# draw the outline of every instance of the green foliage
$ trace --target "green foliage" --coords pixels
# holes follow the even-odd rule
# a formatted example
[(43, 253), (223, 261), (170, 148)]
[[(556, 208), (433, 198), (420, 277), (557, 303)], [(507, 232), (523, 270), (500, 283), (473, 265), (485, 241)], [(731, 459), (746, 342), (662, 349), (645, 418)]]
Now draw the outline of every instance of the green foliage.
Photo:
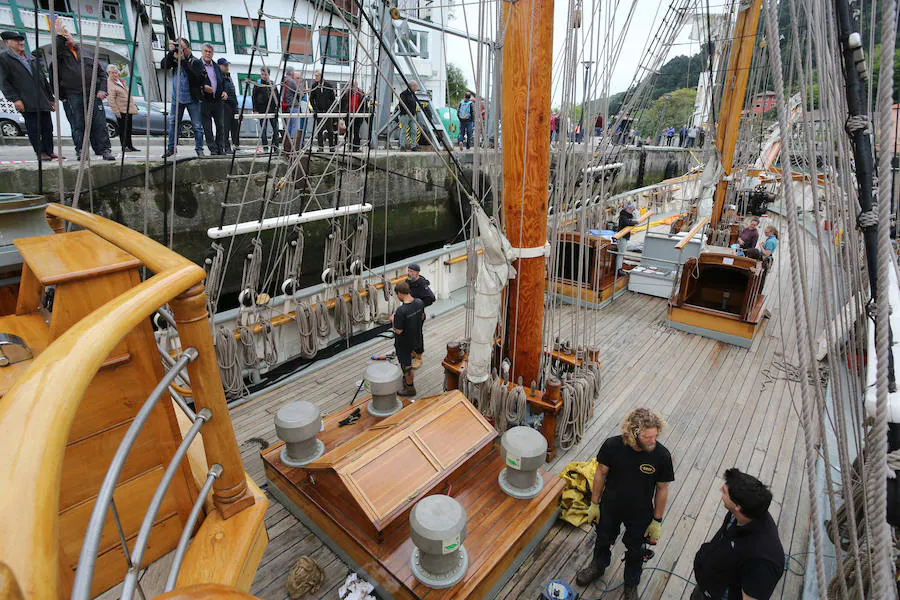
[[(658, 100), (665, 94), (685, 88), (694, 88), (698, 85), (700, 73), (707, 68), (707, 58), (704, 50), (692, 56), (681, 55), (672, 58), (661, 67), (650, 91), (648, 99), (652, 102)], [(609, 97), (609, 115), (613, 116), (619, 113), (627, 94), (632, 90), (628, 92), (620, 92)], [(594, 118), (604, 110), (603, 99), (595, 99), (587, 103), (586, 113)], [(637, 107), (635, 113), (639, 113), (641, 107)]]
[(447, 68), (447, 105), (451, 107), (456, 107), (462, 100), (467, 90), (467, 85), (464, 74), (460, 68), (454, 64), (450, 63)]
[[(892, 97), (894, 102), (900, 102), (900, 49), (896, 49), (894, 53), (894, 72)], [(880, 44), (875, 47), (872, 58), (872, 71), (871, 76), (873, 84), (873, 96), (877, 94), (877, 90), (881, 61), (881, 46)]]
[[(667, 100), (665, 96), (658, 97), (641, 115), (635, 126), (642, 138), (651, 137), (654, 144), (657, 136), (665, 127), (674, 126), (678, 131), (683, 125), (688, 125), (693, 112), (696, 93), (696, 88), (683, 88), (672, 91), (668, 96)], [(663, 107), (666, 111), (663, 117)]]

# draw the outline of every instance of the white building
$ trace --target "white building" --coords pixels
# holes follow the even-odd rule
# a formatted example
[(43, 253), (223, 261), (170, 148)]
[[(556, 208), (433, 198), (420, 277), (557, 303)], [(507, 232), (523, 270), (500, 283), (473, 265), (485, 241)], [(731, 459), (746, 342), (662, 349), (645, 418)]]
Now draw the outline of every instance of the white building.
[[(298, 0), (295, 7), (293, 0), (267, 0), (264, 7), (265, 14), (259, 19), (259, 2), (223, 2), (219, 0), (175, 0), (171, 7), (175, 36), (189, 38), (196, 56), (205, 42), (214, 45), (216, 59), (224, 57), (231, 63), (230, 73), (236, 87), (248, 77), (255, 30), (259, 23), (258, 51), (253, 58), (252, 79), (258, 78), (260, 66), (266, 65), (273, 79), (280, 82), (286, 53), (287, 64), (300, 71), (305, 79), (311, 84), (315, 70), (324, 69), (325, 79), (343, 88), (353, 76), (364, 91), (373, 92), (380, 45), (365, 18), (361, 18), (356, 0), (337, 0), (325, 3)], [(414, 68), (423, 87), (431, 92), (436, 106), (444, 106), (446, 97), (446, 57), (441, 33), (418, 26), (409, 27), (411, 43), (401, 41), (395, 45), (395, 52), (411, 55), (412, 70), (403, 56), (396, 56), (407, 78), (412, 80)], [(165, 28), (163, 23), (165, 4), (150, 7), (155, 37), (153, 57), (159, 76), (159, 90), (148, 91), (149, 97), (168, 98), (171, 94), (171, 77), (166, 83), (167, 90), (163, 90), (163, 73), (157, 68), (164, 55)], [(401, 11), (423, 19), (440, 18), (443, 11), (432, 11), (427, 8)], [(373, 25), (379, 23), (375, 4), (364, 4)], [(402, 90), (402, 78), (394, 73), (394, 87)]]

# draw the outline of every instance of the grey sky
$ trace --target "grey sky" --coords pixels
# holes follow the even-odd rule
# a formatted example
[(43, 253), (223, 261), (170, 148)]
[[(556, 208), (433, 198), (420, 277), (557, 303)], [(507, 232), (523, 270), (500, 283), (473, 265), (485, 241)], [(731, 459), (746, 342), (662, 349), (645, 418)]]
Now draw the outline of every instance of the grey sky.
[[(611, 71), (602, 70), (599, 77), (608, 77), (611, 93), (623, 91), (633, 79), (649, 37), (656, 29), (668, 4), (659, 0), (635, 0), (635, 9), (619, 60), (612, 65)], [(609, 6), (619, 5), (614, 21), (614, 36), (618, 38), (633, 0), (585, 0), (582, 28), (579, 35), (578, 48), (584, 47), (587, 36), (594, 40), (593, 51), (579, 51), (575, 96), (575, 102), (581, 102), (585, 69), (580, 63), (585, 60), (597, 60), (600, 55), (597, 39), (610, 39), (607, 29), (608, 17), (606, 13)], [(568, 21), (569, 1), (557, 0), (554, 7), (554, 61), (553, 68), (554, 78), (553, 105), (560, 105), (562, 98), (563, 58)], [(463, 70), (470, 88), (474, 88), (473, 61), (477, 51), (477, 44), (452, 36), (446, 36), (448, 63), (456, 64)], [(448, 20), (448, 26), (460, 30), (465, 30), (467, 21), (469, 33), (477, 34), (479, 8), (475, 0), (461, 0), (464, 4), (460, 6), (457, 0), (457, 5), (452, 11), (455, 17)], [(679, 34), (675, 44), (670, 51), (669, 57), (681, 54), (691, 55), (699, 51), (698, 43), (689, 39), (690, 27), (686, 26)], [(602, 83), (593, 71), (589, 88), (591, 97), (599, 96)], [(603, 12), (598, 20), (592, 16), (598, 3)], [(495, 11), (496, 2), (487, 2), (488, 11)], [(492, 22), (486, 31), (493, 32), (495, 27)], [(595, 29), (590, 30), (593, 19)], [(591, 69), (598, 68), (596, 61)]]

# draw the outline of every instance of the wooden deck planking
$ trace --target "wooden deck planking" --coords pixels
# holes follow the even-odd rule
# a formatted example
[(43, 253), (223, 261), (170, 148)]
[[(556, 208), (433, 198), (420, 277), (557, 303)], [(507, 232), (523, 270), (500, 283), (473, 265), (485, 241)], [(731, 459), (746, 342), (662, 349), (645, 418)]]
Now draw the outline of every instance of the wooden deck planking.
[[(808, 494), (805, 487), (803, 442), (792, 400), (799, 404), (799, 386), (771, 364), (776, 360), (797, 364), (793, 327), (781, 319), (781, 311), (792, 312), (789, 282), (780, 266), (769, 276), (768, 288), (772, 317), (749, 350), (664, 328), (665, 302), (659, 299), (627, 293), (599, 312), (592, 312), (594, 330), (583, 338), (600, 340), (604, 388), (581, 444), (560, 455), (546, 467), (556, 473), (572, 460), (588, 460), (606, 437), (616, 434), (623, 414), (639, 404), (661, 411), (670, 425), (661, 438), (675, 457), (676, 481), (672, 483), (663, 536), (648, 567), (659, 567), (690, 579), (694, 552), (717, 528), (725, 513), (720, 500), (722, 470), (734, 465), (757, 475), (771, 485), (774, 496), (772, 508), (787, 552), (805, 553), (808, 536)], [(333, 363), (232, 411), (246, 466), (257, 482), (264, 483), (257, 445), (246, 441), (255, 437), (274, 443), (274, 413), (281, 404), (296, 399), (312, 400), (327, 414), (349, 402), (370, 354), (389, 352), (393, 344), (388, 339), (346, 354)], [(285, 575), (293, 561), (303, 553), (322, 558), (327, 581), (314, 597), (332, 596), (348, 571), (342, 562), (275, 502), (275, 522), (269, 533), (272, 539), (251, 592), (264, 598), (285, 598)], [(533, 598), (549, 579), (574, 580), (574, 574), (589, 558), (594, 535), (558, 522), (499, 593), (500, 598)], [(416, 386), (421, 396), (440, 392), (444, 381), (439, 364), (446, 342), (464, 336), (464, 311), (457, 309), (427, 322), (425, 365), (417, 374)], [(692, 586), (661, 571), (647, 571), (642, 580), (642, 598), (686, 598)], [(775, 597), (797, 598), (803, 578), (786, 573)], [(612, 567), (606, 578), (611, 588), (621, 583), (621, 543), (614, 548)], [(574, 307), (562, 306), (556, 323), (571, 333)], [(585, 596), (601, 595), (603, 587), (596, 587)]]

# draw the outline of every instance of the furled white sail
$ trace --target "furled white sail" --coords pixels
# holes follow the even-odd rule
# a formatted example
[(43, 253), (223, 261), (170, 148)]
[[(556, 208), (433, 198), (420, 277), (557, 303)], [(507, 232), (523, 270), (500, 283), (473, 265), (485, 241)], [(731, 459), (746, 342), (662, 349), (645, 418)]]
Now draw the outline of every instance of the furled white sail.
[(511, 265), (515, 258), (515, 253), (510, 243), (479, 205), (473, 203), (473, 213), (477, 221), (483, 250), (483, 254), (479, 263), (475, 287), (474, 316), (466, 375), (468, 380), (473, 383), (482, 383), (490, 377), (491, 361), (496, 329), (502, 302), (502, 293), (508, 280), (515, 277), (516, 271)]

